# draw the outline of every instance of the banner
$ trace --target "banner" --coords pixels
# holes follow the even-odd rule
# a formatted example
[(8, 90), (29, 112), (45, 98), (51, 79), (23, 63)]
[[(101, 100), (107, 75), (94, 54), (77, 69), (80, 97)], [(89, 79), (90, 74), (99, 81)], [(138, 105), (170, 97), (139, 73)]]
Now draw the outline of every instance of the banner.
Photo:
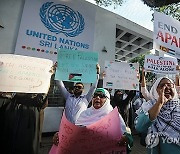
[(57, 146), (53, 145), (49, 153), (50, 154), (98, 154), (102, 154), (117, 153), (126, 154), (126, 147), (118, 146), (117, 142), (121, 139), (119, 138), (123, 135), (122, 134), (120, 127), (120, 123), (119, 114), (117, 108), (115, 108), (115, 109), (103, 118), (95, 123), (85, 127), (80, 127), (75, 125), (71, 123), (66, 119), (65, 114), (63, 115), (60, 126), (59, 133), (59, 145)]
[(154, 30), (153, 43), (153, 47), (155, 50), (162, 51), (168, 54), (177, 58), (180, 58), (180, 22), (173, 18), (169, 16), (162, 13), (156, 12), (155, 10), (154, 17)]
[(47, 93), (49, 89), (50, 83), (51, 73), (49, 72), (53, 64), (54, 63), (50, 60), (38, 58), (23, 56), (11, 54), (0, 54), (0, 91), (3, 92), (13, 92), (34, 93)]
[(58, 52), (58, 65), (57, 70), (55, 75), (55, 79), (58, 80), (69, 81), (74, 82), (93, 83), (97, 80), (97, 75), (96, 65), (98, 61), (98, 53), (96, 52), (89, 52), (74, 50), (67, 50), (59, 49)]
[(134, 63), (118, 62), (112, 62), (106, 61), (105, 64), (105, 76), (103, 80), (103, 87), (106, 88), (118, 89), (131, 90), (139, 90), (139, 65), (138, 63)]
[(167, 57), (163, 57), (151, 55), (146, 55), (145, 58), (144, 67), (146, 71), (150, 71), (157, 74), (175, 74), (177, 73), (176, 68), (176, 67), (178, 64), (177, 59), (175, 58)]
[(49, 59), (53, 60), (54, 62), (57, 61), (57, 49), (61, 48), (62, 49), (76, 50), (89, 51), (93, 50), (94, 37), (95, 21), (95, 15), (96, 11), (94, 7), (89, 7), (88, 2), (79, 0), (67, 0), (69, 1), (61, 0), (53, 0), (49, 1), (45, 0), (25, 0), (25, 3), (21, 20), (17, 41), (15, 50), (15, 54), (25, 55), (30, 56)]

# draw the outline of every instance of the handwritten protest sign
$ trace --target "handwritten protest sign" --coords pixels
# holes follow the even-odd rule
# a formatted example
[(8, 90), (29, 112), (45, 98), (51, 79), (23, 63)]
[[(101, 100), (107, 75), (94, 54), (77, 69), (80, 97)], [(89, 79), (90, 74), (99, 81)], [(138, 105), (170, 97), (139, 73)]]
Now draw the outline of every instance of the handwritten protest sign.
[(177, 20), (169, 16), (159, 12), (155, 11), (154, 14), (154, 27), (153, 44), (153, 48), (159, 51), (162, 51), (168, 54), (177, 58), (180, 58), (180, 22)]
[(167, 57), (163, 57), (152, 55), (146, 55), (145, 58), (144, 67), (146, 71), (150, 71), (157, 74), (175, 74), (177, 73), (176, 69), (176, 65), (178, 65), (177, 59), (175, 58)]
[(0, 91), (5, 92), (14, 92), (35, 93), (47, 93), (49, 88), (50, 84), (51, 73), (49, 72), (51, 67), (52, 67), (53, 63), (51, 60), (44, 59), (32, 57), (24, 56), (9, 54), (0, 54)]
[(94, 83), (96, 80), (96, 65), (98, 61), (98, 53), (94, 52), (89, 52), (74, 50), (67, 50), (59, 49), (58, 52), (58, 64), (57, 71), (55, 77), (55, 79), (59, 79), (65, 81), (79, 82), (88, 83)]
[(119, 147), (117, 143), (120, 138), (122, 134), (120, 127), (120, 123), (119, 114), (117, 109), (116, 107), (113, 111), (103, 118), (95, 123), (85, 127), (82, 127), (76, 126), (68, 121), (65, 116), (66, 115), (63, 115), (60, 126), (59, 133), (59, 145), (57, 146), (53, 145), (49, 153), (50, 154), (65, 154), (63, 153), (70, 154), (108, 154), (117, 153), (126, 154), (126, 147)]
[(103, 80), (103, 87), (108, 88), (116, 89), (133, 90), (139, 90), (139, 81), (138, 77), (139, 69), (139, 65), (138, 63), (134, 63), (118, 62), (112, 62), (106, 61), (105, 64), (105, 76)]

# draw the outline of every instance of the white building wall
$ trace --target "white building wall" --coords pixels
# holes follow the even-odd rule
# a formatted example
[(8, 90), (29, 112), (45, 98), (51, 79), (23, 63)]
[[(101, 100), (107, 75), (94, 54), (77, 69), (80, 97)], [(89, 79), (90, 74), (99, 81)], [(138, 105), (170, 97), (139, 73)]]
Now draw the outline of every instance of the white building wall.
[[(110, 61), (114, 61), (115, 59), (115, 50), (116, 26), (115, 19), (113, 15), (115, 15), (114, 14), (98, 7), (97, 6), (96, 13), (95, 30), (94, 47), (94, 51), (98, 51), (99, 53), (99, 62), (101, 66), (101, 68), (104, 68), (104, 61), (106, 60)], [(105, 47), (107, 51), (108, 52), (102, 52), (102, 49)]]
[(5, 53), (14, 53), (15, 46), (18, 32), (20, 21), (22, 13), (24, 2), (24, 0), (0, 0), (0, 17), (4, 26), (4, 28), (0, 28), (0, 54)]
[(139, 34), (139, 37), (144, 36), (142, 37), (147, 37), (148, 41), (149, 40), (153, 38), (152, 31), (149, 30), (129, 20), (121, 16), (114, 14), (114, 18), (116, 19), (115, 22), (116, 24), (121, 26), (125, 28), (124, 29), (129, 31), (129, 32), (133, 33), (135, 32)]

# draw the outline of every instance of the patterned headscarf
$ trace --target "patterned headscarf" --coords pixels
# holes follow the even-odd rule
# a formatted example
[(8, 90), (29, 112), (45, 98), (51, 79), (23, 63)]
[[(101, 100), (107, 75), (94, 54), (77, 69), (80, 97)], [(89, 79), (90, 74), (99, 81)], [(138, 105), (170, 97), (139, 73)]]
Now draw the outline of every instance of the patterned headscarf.
[[(157, 117), (152, 124), (148, 129), (148, 133), (147, 136), (150, 141), (147, 146), (150, 148), (151, 148), (157, 145), (157, 144), (154, 143), (159, 136), (166, 137), (164, 138), (174, 139), (174, 142), (178, 137), (180, 140), (180, 102), (178, 98), (178, 95), (174, 85), (174, 88), (173, 89), (175, 94), (173, 98), (164, 104), (163, 105)], [(151, 96), (153, 99), (147, 102), (143, 103), (142, 108), (142, 109), (144, 112), (148, 112), (157, 101), (159, 96), (157, 92), (157, 88), (162, 79), (167, 79), (174, 84), (174, 82), (170, 79), (166, 77), (162, 77), (158, 78), (152, 87), (150, 92)], [(180, 143), (174, 143), (176, 144), (180, 144)]]

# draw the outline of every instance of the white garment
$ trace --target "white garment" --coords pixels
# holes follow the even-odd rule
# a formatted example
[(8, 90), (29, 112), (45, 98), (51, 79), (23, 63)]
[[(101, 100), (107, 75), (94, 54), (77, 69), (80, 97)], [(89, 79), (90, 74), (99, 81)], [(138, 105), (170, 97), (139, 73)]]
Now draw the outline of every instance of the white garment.
[(159, 96), (157, 92), (157, 88), (160, 82), (163, 78), (167, 79), (172, 83), (174, 84), (174, 88), (173, 89), (175, 94), (173, 98), (174, 99), (178, 99), (178, 97), (174, 82), (172, 82), (174, 81), (167, 77), (161, 77), (159, 78), (158, 78), (151, 88), (150, 93), (151, 100), (152, 99), (158, 100)]
[[(77, 125), (81, 125), (86, 126), (94, 123), (101, 119), (108, 114), (113, 110), (113, 108), (110, 103), (110, 99), (108, 98), (106, 100), (106, 101), (102, 107), (98, 109), (95, 109), (93, 106), (93, 105), (89, 108), (81, 113), (78, 119), (75, 123)], [(124, 121), (121, 116), (122, 115), (119, 115), (120, 119), (121, 127), (121, 129), (123, 133), (126, 131), (126, 127)], [(105, 89), (106, 95), (106, 97), (108, 92), (108, 94), (110, 93), (106, 90)]]
[(125, 93), (123, 95), (123, 100), (125, 100), (126, 99), (128, 95)]
[(137, 111), (141, 106), (144, 102), (145, 102), (147, 101), (143, 98), (140, 98), (140, 97), (136, 99), (133, 103), (134, 109)]
[(76, 98), (74, 95), (69, 93), (65, 87), (62, 81), (56, 81), (57, 84), (63, 95), (66, 100), (65, 109), (65, 113), (66, 117), (71, 123), (75, 124), (75, 122), (79, 117), (82, 112), (87, 109), (88, 105), (92, 98), (94, 92), (97, 86), (99, 78), (99, 75), (97, 75), (97, 79), (95, 83), (90, 87), (90, 89), (86, 95), (80, 95), (80, 96)]
[(146, 87), (141, 87), (141, 92), (146, 101), (150, 100), (151, 98), (150, 94)]

